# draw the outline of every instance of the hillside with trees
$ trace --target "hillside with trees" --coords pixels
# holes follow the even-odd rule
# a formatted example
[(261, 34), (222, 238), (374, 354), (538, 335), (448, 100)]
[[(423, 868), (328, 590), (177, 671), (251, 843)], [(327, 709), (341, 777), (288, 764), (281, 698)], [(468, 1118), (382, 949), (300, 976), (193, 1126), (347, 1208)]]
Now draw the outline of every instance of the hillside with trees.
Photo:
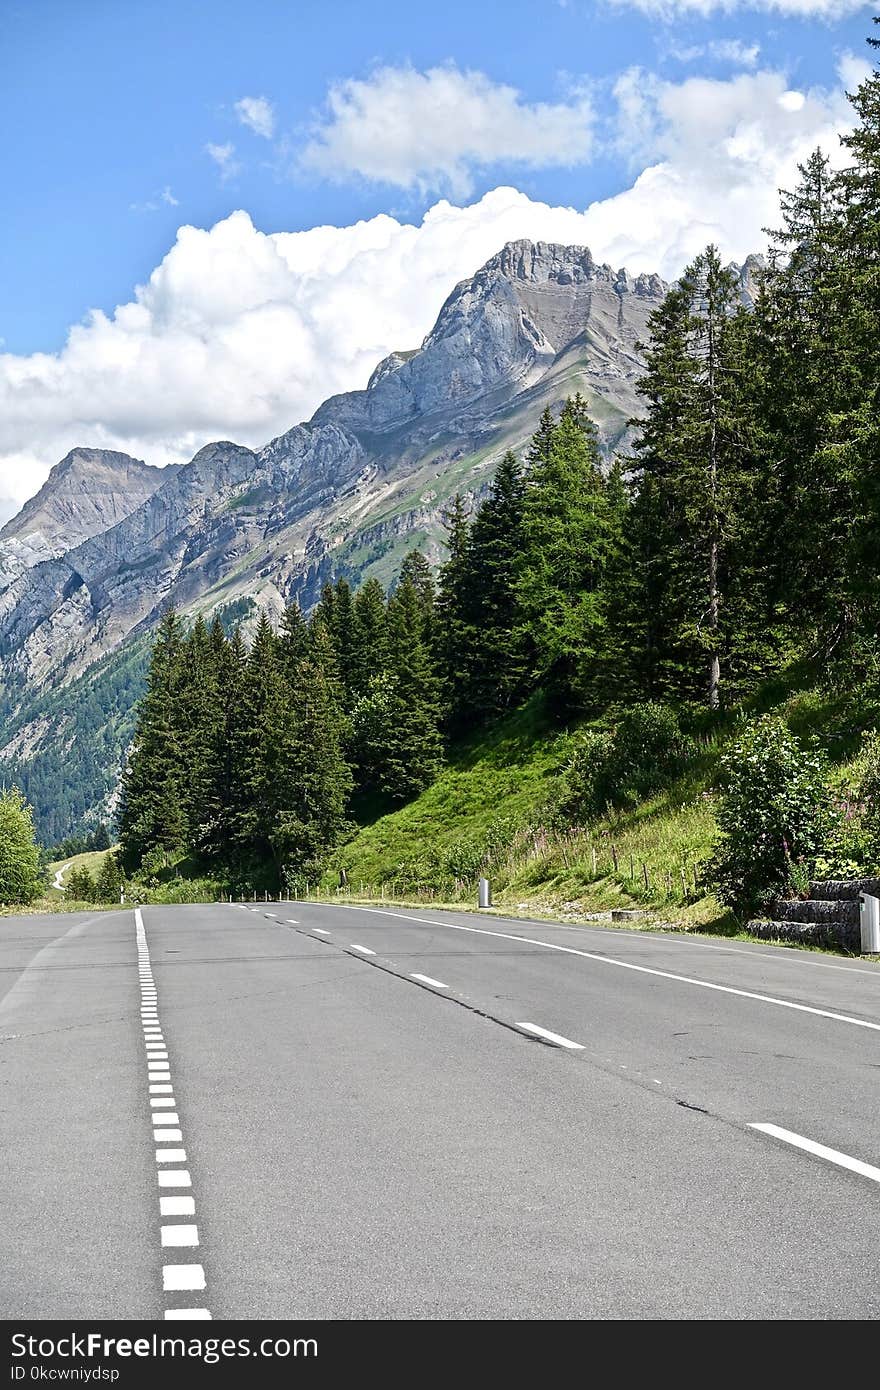
[[(293, 604), (276, 633), (264, 613), (251, 639), (166, 612), (157, 637), (121, 796), (119, 823), (122, 865), (149, 880), (187, 864), (232, 891), (292, 891), (369, 860), (363, 849), (384, 825), (411, 892), (451, 891), (494, 862), (516, 842), (549, 835), (570, 867), (581, 855), (583, 879), (626, 881), (625, 817), (685, 813), (701, 823), (684, 855), (687, 871), (643, 868), (644, 896), (688, 900), (711, 888), (739, 914), (817, 870), (878, 868), (875, 719), (880, 641), (877, 581), (880, 514), (880, 78), (875, 70), (852, 99), (857, 117), (839, 172), (816, 150), (782, 201), (755, 304), (747, 309), (713, 245), (696, 258), (649, 319), (641, 393), (645, 408), (632, 454), (603, 469), (595, 426), (579, 395), (540, 415), (527, 451), (506, 454), (479, 505), (458, 494), (445, 512), (447, 559), (435, 572), (419, 549), (410, 552), (389, 594), (373, 579), (354, 591), (344, 577), (328, 584), (308, 618)], [(517, 737), (506, 767), (528, 779), (529, 747), (548, 754), (540, 789), (522, 803), (514, 777), (506, 795), (496, 786), (495, 840), (439, 865), (429, 817), (411, 814), (456, 772)], [(380, 853), (373, 866), (385, 882), (389, 861)], [(412, 830), (405, 854), (397, 840), (407, 822)], [(467, 845), (467, 814), (455, 834)]]

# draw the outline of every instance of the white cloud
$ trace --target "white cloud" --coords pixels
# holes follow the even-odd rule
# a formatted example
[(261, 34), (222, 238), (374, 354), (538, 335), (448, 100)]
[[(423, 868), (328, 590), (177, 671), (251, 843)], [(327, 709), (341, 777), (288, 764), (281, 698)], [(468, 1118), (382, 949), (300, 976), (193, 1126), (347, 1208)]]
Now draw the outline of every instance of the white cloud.
[(770, 12), (793, 18), (816, 18), (831, 22), (868, 9), (868, 0), (608, 0), (614, 7), (636, 9), (651, 17), (668, 21), (683, 15), (707, 16), (716, 12), (753, 11)]
[[(50, 466), (76, 444), (118, 448), (156, 463), (187, 459), (203, 444), (219, 437), (257, 446), (308, 416), (328, 394), (363, 386), (376, 362), (391, 350), (418, 346), (455, 281), (471, 274), (509, 239), (522, 237), (589, 246), (598, 260), (673, 277), (711, 239), (727, 258), (741, 258), (765, 245), (761, 228), (778, 222), (777, 187), (793, 186), (796, 165), (818, 144), (838, 157), (838, 135), (852, 120), (842, 91), (804, 90), (794, 110), (785, 76), (774, 72), (740, 73), (725, 82), (693, 77), (675, 84), (633, 69), (618, 82), (617, 138), (620, 149), (639, 151), (633, 186), (582, 211), (535, 202), (513, 188), (498, 188), (466, 207), (438, 201), (416, 226), (382, 215), (345, 227), (322, 226), (304, 232), (263, 234), (241, 210), (206, 231), (186, 225), (149, 281), (111, 315), (96, 311), (72, 330), (61, 353), (23, 356), (0, 352), (0, 496), (22, 501), (41, 484)], [(856, 72), (846, 57), (840, 67), (850, 82)]]
[(273, 108), (268, 98), (261, 97), (244, 97), (235, 102), (235, 111), (240, 123), (246, 126), (254, 133), (268, 140), (273, 137), (275, 126), (275, 116)]
[(224, 181), (239, 172), (240, 166), (235, 156), (235, 146), (230, 142), (222, 144), (208, 143), (205, 147), (206, 152), (217, 166)]
[(571, 166), (587, 161), (592, 151), (593, 109), (587, 93), (574, 90), (567, 101), (556, 103), (527, 103), (515, 88), (494, 82), (484, 74), (447, 65), (420, 72), (410, 67), (382, 67), (365, 79), (346, 79), (330, 87), (326, 113), (316, 125), (299, 161), (302, 167), (336, 179), (355, 175), (409, 189), (449, 191), (453, 196), (466, 196), (472, 188), (472, 171), (502, 162), (530, 167)]
[(669, 56), (683, 63), (688, 63), (707, 56), (719, 62), (725, 62), (738, 67), (753, 68), (757, 65), (760, 54), (760, 45), (756, 42), (748, 44), (738, 38), (728, 40), (712, 40), (705, 44), (693, 45), (686, 48), (672, 48), (669, 52)]
[(175, 207), (179, 205), (179, 201), (174, 195), (169, 185), (165, 185), (159, 193), (142, 203), (133, 203), (129, 205), (131, 211), (138, 212), (154, 212), (160, 210), (163, 205)]
[(861, 84), (871, 76), (873, 69), (871, 63), (861, 56), (846, 50), (841, 55), (837, 65), (837, 69), (841, 82), (847, 92), (854, 93)]

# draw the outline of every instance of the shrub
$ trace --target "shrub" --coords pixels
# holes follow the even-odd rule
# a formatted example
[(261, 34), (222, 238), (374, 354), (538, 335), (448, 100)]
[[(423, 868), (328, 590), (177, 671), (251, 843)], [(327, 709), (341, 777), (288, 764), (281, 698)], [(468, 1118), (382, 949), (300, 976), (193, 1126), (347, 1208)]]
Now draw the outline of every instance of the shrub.
[(96, 885), (87, 868), (83, 867), (74, 867), (67, 876), (65, 887), (66, 891), (65, 896), (67, 902), (91, 902), (95, 900)]
[(768, 714), (749, 726), (722, 758), (723, 789), (716, 809), (720, 834), (714, 854), (707, 867), (707, 880), (722, 901), (740, 915), (753, 911), (808, 878), (835, 822), (825, 760), (818, 752), (803, 750), (782, 720)]
[(633, 805), (681, 773), (691, 751), (690, 742), (682, 732), (676, 712), (671, 708), (652, 701), (632, 707), (623, 714), (614, 728), (608, 731), (589, 730), (582, 735), (566, 773), (562, 810), (569, 821), (583, 821), (599, 815), (608, 807), (621, 808)]
[(29, 903), (41, 889), (40, 852), (36, 842), (31, 808), (17, 788), (0, 791), (0, 902), (16, 904)]

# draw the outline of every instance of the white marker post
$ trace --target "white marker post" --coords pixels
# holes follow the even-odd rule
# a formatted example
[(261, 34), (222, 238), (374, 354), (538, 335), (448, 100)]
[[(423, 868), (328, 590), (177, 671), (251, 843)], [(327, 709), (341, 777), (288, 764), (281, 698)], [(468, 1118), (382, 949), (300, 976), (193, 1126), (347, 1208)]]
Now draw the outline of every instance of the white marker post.
[(860, 945), (862, 954), (880, 954), (880, 899), (870, 894), (860, 893), (859, 897), (860, 919)]
[(478, 904), (481, 909), (491, 907), (491, 896), (489, 880), (484, 877), (480, 877), (478, 887)]

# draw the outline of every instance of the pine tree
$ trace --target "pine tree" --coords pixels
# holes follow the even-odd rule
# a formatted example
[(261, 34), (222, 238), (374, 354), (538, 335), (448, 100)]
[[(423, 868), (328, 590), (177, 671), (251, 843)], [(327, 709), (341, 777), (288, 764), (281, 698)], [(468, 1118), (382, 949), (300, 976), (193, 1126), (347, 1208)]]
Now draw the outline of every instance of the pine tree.
[(216, 828), (220, 813), (219, 790), (219, 762), (222, 756), (221, 740), (225, 724), (221, 681), (223, 672), (222, 631), (209, 633), (200, 614), (182, 643), (180, 662), (180, 675), (175, 707), (181, 754), (181, 786), (188, 847), (201, 857), (209, 854), (216, 837)]
[(404, 558), (399, 575), (398, 585), (408, 580), (412, 583), (419, 601), (423, 642), (432, 650), (435, 642), (435, 619), (436, 589), (433, 571), (429, 561), (419, 549), (411, 549)]
[(107, 853), (102, 861), (95, 887), (95, 896), (97, 901), (104, 902), (119, 902), (124, 882), (123, 875), (116, 856), (112, 853)]
[[(835, 641), (852, 633), (855, 661), (876, 662), (880, 650), (880, 608), (876, 579), (880, 557), (880, 479), (877, 462), (880, 457), (880, 72), (876, 66), (850, 98), (858, 119), (853, 130), (841, 139), (849, 161), (838, 177), (844, 212), (840, 251), (840, 290), (837, 303), (837, 331), (842, 345), (840, 355), (848, 368), (849, 399), (841, 403), (828, 453), (829, 468), (838, 478), (838, 496), (850, 503), (848, 510), (841, 504), (838, 532), (845, 532), (848, 541), (844, 553), (845, 573), (840, 595), (841, 616), (826, 649), (831, 650)], [(869, 45), (876, 50), (880, 40), (869, 37)]]
[(518, 584), (525, 550), (524, 513), (526, 487), (516, 455), (508, 451), (500, 463), (488, 496), (476, 512), (466, 542), (461, 583), (463, 615), (474, 637), (469, 648), (460, 653), (461, 673), (456, 694), (456, 705), (461, 723), (491, 719), (511, 709), (524, 689), (525, 665)]
[(327, 629), (335, 655), (336, 676), (340, 683), (345, 708), (349, 709), (354, 698), (356, 678), (355, 639), (352, 590), (347, 580), (340, 577), (335, 587), (330, 624)]
[(152, 651), (146, 693), (140, 705), (132, 748), (122, 780), (118, 818), (122, 862), (131, 869), (139, 866), (147, 854), (157, 852), (167, 858), (182, 851), (186, 843), (188, 831), (184, 809), (182, 742), (176, 714), (181, 676), (182, 628), (175, 610), (170, 607), (162, 616)]
[(729, 590), (742, 503), (754, 461), (750, 410), (743, 405), (741, 339), (734, 276), (722, 267), (716, 248), (711, 247), (691, 265), (649, 321), (652, 339), (646, 351), (647, 370), (638, 388), (649, 406), (637, 440), (638, 492), (631, 516), (637, 539), (638, 602), (641, 608), (638, 662), (645, 694), (662, 698), (698, 698), (702, 688), (709, 708), (717, 708), (721, 699), (722, 658), (735, 632), (734, 613), (725, 603)]
[(236, 626), (229, 640), (217, 654), (219, 687), (222, 694), (222, 722), (216, 731), (217, 743), (214, 753), (216, 781), (212, 796), (218, 811), (212, 835), (205, 847), (206, 854), (227, 868), (242, 868), (242, 847), (246, 840), (244, 828), (249, 809), (248, 795), (243, 780), (251, 738), (249, 719), (250, 711), (246, 695), (248, 656), (240, 629)]
[(601, 593), (608, 548), (608, 515), (595, 428), (588, 416), (580, 396), (566, 402), (557, 425), (552, 427), (546, 411), (530, 452), (523, 512), (523, 555), (516, 592), (520, 615), (520, 638), (532, 668), (532, 680), (543, 685), (560, 712), (577, 706), (582, 669), (595, 660), (601, 624)]
[(356, 700), (365, 694), (372, 678), (387, 670), (389, 658), (389, 644), (385, 595), (378, 581), (371, 576), (357, 592), (353, 600), (352, 643), (352, 690)]
[(381, 770), (381, 789), (393, 802), (402, 802), (419, 793), (435, 779), (442, 763), (443, 746), (440, 731), (439, 685), (425, 636), (421, 602), (412, 580), (407, 578), (398, 587), (388, 606), (389, 627), (392, 635), (391, 686), (388, 701), (388, 724), (384, 734), (384, 754)]
[(442, 513), (448, 555), (439, 572), (435, 614), (435, 650), (441, 685), (441, 703), (447, 728), (453, 733), (459, 733), (467, 726), (468, 712), (462, 694), (466, 684), (470, 661), (470, 652), (477, 638), (467, 613), (467, 564), (468, 514), (463, 497), (457, 493), (448, 508)]
[(771, 235), (768, 263), (755, 306), (753, 368), (763, 435), (762, 451), (768, 462), (757, 522), (766, 532), (774, 611), (767, 622), (811, 641), (809, 634), (829, 627), (829, 616), (840, 612), (841, 582), (846, 562), (846, 535), (853, 509), (841, 492), (842, 473), (831, 450), (834, 416), (851, 391), (850, 373), (839, 330), (840, 265), (841, 205), (838, 182), (831, 174), (827, 157), (817, 149), (799, 169), (800, 181), (793, 191), (781, 191), (782, 226)]
[(278, 637), (278, 655), (282, 668), (291, 678), (301, 661), (305, 658), (308, 648), (308, 625), (302, 613), (298, 601), (294, 600), (282, 615)]

